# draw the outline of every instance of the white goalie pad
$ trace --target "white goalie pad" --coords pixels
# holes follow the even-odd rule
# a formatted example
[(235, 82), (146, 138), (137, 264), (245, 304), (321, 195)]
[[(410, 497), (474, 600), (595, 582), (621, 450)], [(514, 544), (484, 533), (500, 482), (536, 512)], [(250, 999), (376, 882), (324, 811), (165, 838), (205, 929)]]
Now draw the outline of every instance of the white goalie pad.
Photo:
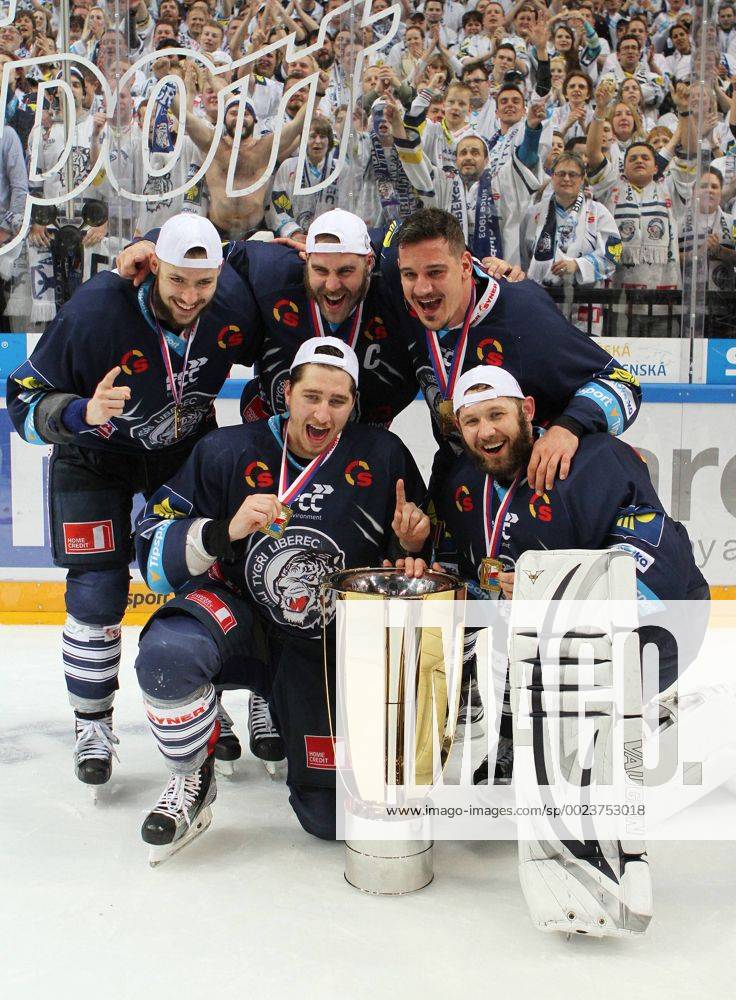
[[(639, 645), (636, 633), (636, 579), (633, 558), (621, 551), (528, 551), (517, 561), (510, 632), (510, 684), (514, 734), (514, 782), (519, 820), (519, 860), (521, 885), (534, 922), (541, 930), (584, 933), (599, 936), (625, 936), (645, 932), (652, 914), (651, 881), (643, 841), (600, 840), (591, 813), (585, 814), (593, 788), (624, 782), (635, 798), (642, 795), (642, 699)], [(563, 805), (580, 807), (577, 822), (548, 817)]]

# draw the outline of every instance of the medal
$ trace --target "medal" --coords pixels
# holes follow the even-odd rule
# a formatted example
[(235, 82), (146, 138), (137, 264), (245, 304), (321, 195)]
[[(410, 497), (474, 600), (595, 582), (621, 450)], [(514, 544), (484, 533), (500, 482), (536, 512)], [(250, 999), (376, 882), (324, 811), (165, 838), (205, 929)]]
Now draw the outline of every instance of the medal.
[(522, 477), (521, 469), (517, 474), (502, 500), (494, 518), (492, 514), (492, 496), (495, 491), (492, 477), (487, 474), (483, 496), (484, 534), (487, 556), (481, 559), (478, 576), (481, 588), (495, 599), (501, 596), (501, 586), (497, 575), (505, 570), (505, 565), (498, 557), (502, 539), (502, 530), (506, 515)]
[(504, 565), (500, 560), (489, 557), (484, 557), (481, 561), (479, 576), (480, 585), (482, 589), (490, 593), (496, 593), (500, 592), (501, 588), (498, 578), (498, 573), (504, 571)]
[(280, 503), (280, 507), (279, 514), (273, 522), (260, 530), (264, 533), (276, 539), (281, 538), (284, 534), (287, 526), (293, 515), (292, 509), (284, 504)]
[(440, 401), (438, 411), (439, 411), (440, 429), (443, 437), (449, 437), (456, 428), (454, 416), (453, 402), (449, 399), (444, 399)]
[(167, 375), (171, 394), (174, 400), (174, 440), (178, 441), (181, 434), (181, 415), (186, 375), (190, 350), (196, 334), (199, 320), (196, 320), (193, 326), (184, 331), (182, 335), (187, 344), (183, 354), (183, 363), (182, 370), (178, 376), (174, 374), (170, 354), (170, 347), (181, 354), (181, 339), (171, 332), (163, 330), (156, 315), (152, 300), (151, 307), (159, 340), (159, 346)]
[(443, 437), (449, 437), (455, 429), (454, 414), (452, 399), (455, 383), (462, 369), (467, 345), (468, 333), (475, 309), (476, 299), (475, 285), (473, 282), (470, 302), (459, 338), (453, 354), (449, 376), (448, 376), (436, 332), (425, 328), (425, 334), (431, 362), (442, 396), (438, 409), (440, 428)]
[(342, 434), (338, 434), (335, 440), (329, 448), (318, 455), (301, 470), (292, 484), (288, 486), (288, 419), (284, 428), (284, 442), (279, 480), (278, 500), (279, 504), (279, 512), (276, 518), (268, 525), (258, 530), (265, 534), (277, 539), (282, 537), (293, 515), (293, 510), (289, 505), (307, 486), (313, 479), (322, 465), (328, 460), (336, 448)]

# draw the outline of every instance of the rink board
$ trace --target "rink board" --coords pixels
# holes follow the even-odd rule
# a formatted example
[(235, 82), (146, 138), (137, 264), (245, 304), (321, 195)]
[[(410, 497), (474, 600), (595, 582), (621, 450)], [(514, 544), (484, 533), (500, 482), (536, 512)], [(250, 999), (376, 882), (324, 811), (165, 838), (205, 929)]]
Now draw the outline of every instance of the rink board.
[[(736, 386), (736, 343), (720, 342), (718, 352), (711, 352), (706, 344), (699, 353), (700, 375), (712, 378), (712, 384), (686, 384), (669, 381), (671, 371), (685, 364), (684, 354), (677, 360), (670, 355), (665, 378), (644, 385), (645, 401), (637, 421), (624, 438), (642, 452), (667, 511), (687, 526), (698, 563), (717, 597), (736, 598), (736, 434)], [(50, 448), (28, 445), (12, 429), (2, 397), (0, 405), (0, 623), (57, 623), (64, 619), (63, 571), (52, 566), (45, 495)], [(395, 421), (393, 429), (407, 443), (426, 478), (429, 474), (434, 448), (426, 405), (418, 399)], [(164, 599), (148, 591), (136, 570), (125, 622), (141, 625)], [(217, 405), (221, 425), (238, 422), (238, 404), (244, 381), (234, 378), (227, 383)]]

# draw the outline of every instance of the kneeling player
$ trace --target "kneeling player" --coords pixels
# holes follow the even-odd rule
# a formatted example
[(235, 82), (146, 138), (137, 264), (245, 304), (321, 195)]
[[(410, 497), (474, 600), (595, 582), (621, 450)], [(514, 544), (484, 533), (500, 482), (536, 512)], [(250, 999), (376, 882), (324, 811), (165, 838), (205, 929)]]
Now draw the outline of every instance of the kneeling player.
[[(136, 666), (154, 736), (171, 770), (169, 784), (141, 828), (144, 841), (165, 848), (151, 856), (168, 855), (206, 828), (216, 791), (211, 754), (217, 735), (215, 686), (249, 687), (266, 697), (287, 749), (290, 801), (304, 829), (319, 837), (335, 836), (335, 777), (325, 680), (334, 670), (334, 633), (330, 626), (324, 647), (320, 585), (325, 576), (344, 567), (375, 565), (398, 554), (397, 540), (406, 552), (419, 552), (429, 533), (429, 518), (403, 495), (420, 500), (424, 490), (417, 467), (405, 446), (391, 432), (348, 422), (355, 402), (359, 369), (355, 352), (339, 339), (328, 337), (306, 341), (295, 356), (286, 393), (288, 415), (215, 431), (197, 446), (181, 472), (150, 499), (139, 525), (137, 540), (140, 566), (153, 589), (176, 592), (176, 598), (157, 612), (142, 635)], [(419, 560), (411, 571), (421, 574), (424, 565)]]
[[(460, 573), (469, 580), (470, 593), (476, 597), (513, 596), (515, 561), (527, 550), (619, 548), (636, 555), (638, 596), (646, 600), (708, 600), (708, 585), (695, 563), (686, 529), (666, 515), (649, 477), (648, 469), (635, 450), (610, 434), (596, 433), (581, 438), (579, 448), (566, 479), (558, 479), (553, 489), (541, 494), (527, 483), (526, 472), (537, 431), (532, 425), (536, 401), (524, 394), (515, 378), (502, 368), (478, 365), (458, 378), (452, 404), (465, 453), (457, 459), (446, 481), (433, 498), (439, 515), (446, 523), (458, 547)], [(509, 716), (502, 717), (496, 783), (507, 783), (511, 774), (511, 725)], [(666, 648), (660, 662), (660, 692), (677, 681), (676, 657)], [(486, 761), (476, 774), (476, 783), (487, 779)], [(462, 489), (464, 504), (456, 505), (453, 497)]]
[[(637, 595), (650, 603), (684, 600), (708, 602), (709, 589), (695, 563), (685, 527), (666, 515), (642, 460), (632, 448), (606, 433), (583, 436), (568, 476), (540, 495), (527, 481), (526, 472), (534, 440), (534, 398), (525, 395), (514, 378), (503, 369), (480, 365), (462, 375), (455, 388), (453, 406), (464, 449), (434, 501), (457, 543), (461, 571), (475, 597), (524, 596), (543, 571), (554, 577), (546, 589), (551, 601), (593, 585), (596, 573), (606, 572), (611, 588), (616, 580), (605, 554), (572, 579), (585, 562), (573, 551), (564, 572), (554, 576), (554, 550), (621, 549), (635, 558)], [(533, 919), (541, 929), (620, 935), (642, 933), (651, 918), (651, 888), (643, 841), (551, 840), (545, 826), (539, 841), (520, 840), (520, 877)], [(544, 660), (537, 642), (515, 638), (512, 644), (512, 704), (518, 706), (521, 689), (545, 707), (535, 713), (533, 772), (525, 771), (524, 779), (546, 786), (547, 754), (554, 758), (553, 733), (557, 724), (570, 744), (577, 733), (577, 704), (584, 704), (584, 688), (572, 674), (561, 676)], [(678, 649), (668, 632), (657, 627), (655, 614), (638, 630), (641, 647), (653, 643), (659, 648), (659, 692), (677, 682)], [(493, 783), (509, 783), (513, 761), (511, 717), (503, 716)], [(602, 746), (593, 763), (566, 758), (565, 765), (585, 787), (611, 759), (605, 745), (606, 727), (601, 722)], [(680, 668), (694, 657), (708, 615), (694, 615), (686, 642), (680, 646)], [(530, 561), (514, 589), (514, 568), (522, 554), (548, 551), (549, 565), (532, 573)], [(603, 689), (612, 659), (605, 635), (596, 654)], [(477, 784), (488, 780), (488, 759), (474, 775)], [(672, 726), (669, 714), (662, 705), (660, 733)], [(454, 503), (460, 493), (464, 504)]]

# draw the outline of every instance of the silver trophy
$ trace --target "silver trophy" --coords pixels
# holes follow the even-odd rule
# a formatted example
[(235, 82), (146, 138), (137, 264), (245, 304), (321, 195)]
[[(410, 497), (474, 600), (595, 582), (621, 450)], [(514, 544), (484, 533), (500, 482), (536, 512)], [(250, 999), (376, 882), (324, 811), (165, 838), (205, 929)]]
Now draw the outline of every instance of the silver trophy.
[(426, 886), (433, 878), (431, 823), (425, 807), (433, 786), (440, 780), (451, 750), (457, 722), (461, 686), (465, 588), (455, 576), (430, 571), (420, 578), (410, 578), (394, 568), (344, 570), (328, 577), (323, 586), (323, 622), (336, 621), (336, 717), (330, 720), (337, 766), (337, 835), (346, 839), (346, 880), (359, 889), (376, 894), (403, 894)]

